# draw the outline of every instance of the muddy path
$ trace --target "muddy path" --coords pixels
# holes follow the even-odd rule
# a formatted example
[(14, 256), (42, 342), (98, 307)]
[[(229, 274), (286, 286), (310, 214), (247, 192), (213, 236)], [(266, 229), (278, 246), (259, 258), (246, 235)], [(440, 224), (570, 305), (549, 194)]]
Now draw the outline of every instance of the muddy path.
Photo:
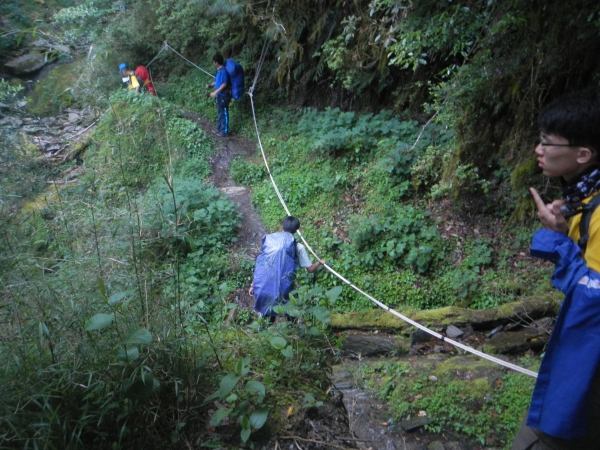
[[(233, 135), (225, 138), (214, 137), (221, 149), (211, 158), (212, 174), (206, 181), (210, 182), (217, 188), (226, 194), (230, 200), (234, 203), (241, 214), (241, 222), (236, 244), (232, 248), (235, 257), (255, 260), (260, 251), (261, 239), (267, 232), (266, 228), (252, 204), (252, 192), (250, 188), (236, 185), (229, 174), (229, 170), (232, 160), (237, 156), (247, 157), (255, 154), (255, 145), (241, 137)], [(184, 117), (195, 122), (205, 131), (208, 136), (215, 136), (211, 133), (215, 126), (204, 118), (191, 113), (184, 113)], [(235, 294), (237, 302), (242, 308), (252, 308), (255, 300), (248, 294), (247, 289), (238, 289)]]

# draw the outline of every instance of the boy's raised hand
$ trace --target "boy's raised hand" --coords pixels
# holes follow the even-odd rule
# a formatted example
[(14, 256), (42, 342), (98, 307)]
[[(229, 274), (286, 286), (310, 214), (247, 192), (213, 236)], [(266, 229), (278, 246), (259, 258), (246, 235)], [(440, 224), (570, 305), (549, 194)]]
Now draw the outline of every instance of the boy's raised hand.
[(569, 229), (568, 224), (560, 209), (565, 204), (564, 200), (556, 200), (546, 205), (538, 193), (534, 188), (530, 188), (530, 192), (536, 204), (538, 212), (538, 216), (544, 228), (555, 231), (567, 234)]

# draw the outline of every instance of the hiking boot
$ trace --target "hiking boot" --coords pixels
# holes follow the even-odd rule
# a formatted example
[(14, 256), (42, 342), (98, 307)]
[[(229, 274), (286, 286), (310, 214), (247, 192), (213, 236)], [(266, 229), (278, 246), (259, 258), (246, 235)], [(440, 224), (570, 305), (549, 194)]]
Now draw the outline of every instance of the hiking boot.
[(225, 134), (221, 132), (218, 132), (214, 134), (216, 135), (214, 136), (219, 137), (227, 137), (227, 134)]

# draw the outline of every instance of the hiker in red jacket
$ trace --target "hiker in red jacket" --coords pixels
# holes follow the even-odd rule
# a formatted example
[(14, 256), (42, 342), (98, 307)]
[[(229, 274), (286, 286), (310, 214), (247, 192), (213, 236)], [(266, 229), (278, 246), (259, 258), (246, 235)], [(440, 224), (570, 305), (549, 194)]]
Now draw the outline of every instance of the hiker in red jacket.
[[(156, 96), (156, 92), (152, 82), (150, 78), (150, 74), (145, 66), (141, 66), (136, 67), (135, 71), (130, 70), (125, 63), (121, 63), (119, 67), (120, 73), (126, 76), (130, 77), (134, 75), (141, 81), (141, 89), (145, 88), (150, 95)], [(135, 90), (139, 92), (139, 87)]]

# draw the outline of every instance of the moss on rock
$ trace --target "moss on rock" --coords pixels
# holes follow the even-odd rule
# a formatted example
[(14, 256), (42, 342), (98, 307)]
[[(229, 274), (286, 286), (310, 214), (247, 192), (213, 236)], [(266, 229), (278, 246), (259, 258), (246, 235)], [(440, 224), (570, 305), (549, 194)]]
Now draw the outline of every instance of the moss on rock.
[(77, 84), (84, 66), (86, 60), (80, 60), (69, 64), (60, 64), (51, 69), (47, 76), (35, 83), (33, 91), (28, 97), (27, 111), (37, 116), (50, 116), (60, 113), (64, 108), (72, 106), (74, 101), (74, 97), (71, 90)]

